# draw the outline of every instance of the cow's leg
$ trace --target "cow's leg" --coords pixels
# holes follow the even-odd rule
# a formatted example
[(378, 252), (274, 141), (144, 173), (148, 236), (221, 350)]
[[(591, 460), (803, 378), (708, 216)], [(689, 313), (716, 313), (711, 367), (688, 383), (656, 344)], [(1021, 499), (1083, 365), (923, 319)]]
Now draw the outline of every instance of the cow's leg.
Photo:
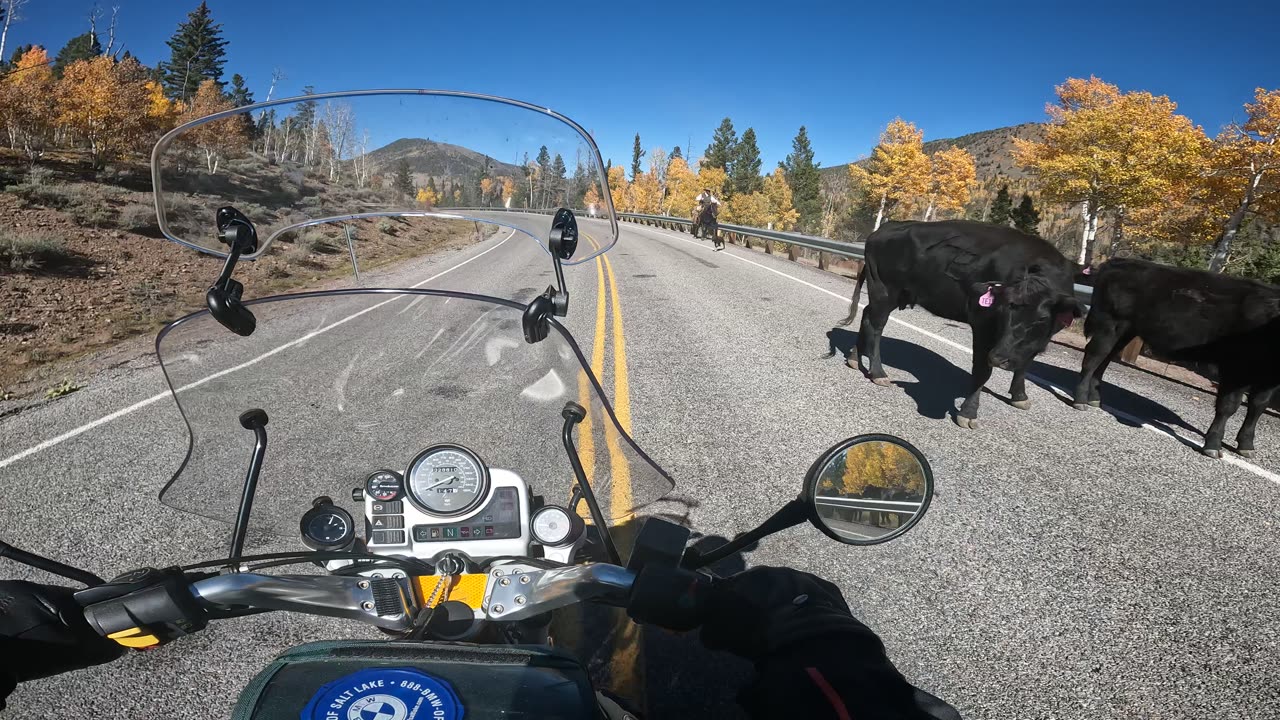
[(1242, 401), (1244, 394), (1243, 388), (1220, 385), (1215, 408), (1215, 416), (1205, 436), (1205, 442), (1202, 452), (1209, 457), (1222, 458), (1221, 444), (1227, 422), (1237, 411)]
[(868, 358), (868, 367), (866, 371), (873, 383), (883, 386), (890, 386), (890, 381), (881, 363), (880, 344), (882, 332), (894, 307), (887, 297), (872, 298), (864, 311), (857, 340), (859, 369), (862, 369), (861, 362), (864, 355)]
[(1272, 387), (1262, 390), (1254, 389), (1249, 393), (1249, 397), (1246, 416), (1237, 436), (1237, 450), (1241, 456), (1252, 458), (1255, 454), (1255, 448), (1254, 444), (1256, 424), (1265, 410), (1269, 405), (1277, 387)]
[(1122, 352), (1124, 348), (1133, 337), (1129, 332), (1122, 333), (1117, 327), (1111, 326), (1098, 329), (1088, 342), (1085, 352), (1080, 379), (1075, 392), (1073, 407), (1078, 410), (1100, 407), (1100, 392), (1101, 378), (1110, 362)]
[(978, 429), (977, 415), (981, 392), (992, 373), (992, 369), (988, 361), (988, 350), (978, 351), (987, 344), (976, 342), (976, 337), (973, 358), (971, 391), (962, 404), (955, 418), (956, 423), (960, 426), (969, 429)]
[(1010, 404), (1017, 409), (1028, 410), (1031, 404), (1027, 396), (1025, 387), (1026, 367), (1021, 367), (1014, 371), (1009, 393), (1010, 395)]

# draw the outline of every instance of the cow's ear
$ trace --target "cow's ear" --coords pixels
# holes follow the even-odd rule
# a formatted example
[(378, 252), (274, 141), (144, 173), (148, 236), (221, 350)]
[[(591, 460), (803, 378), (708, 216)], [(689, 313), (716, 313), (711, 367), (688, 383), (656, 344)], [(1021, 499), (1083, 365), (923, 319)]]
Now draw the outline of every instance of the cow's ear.
[(980, 307), (992, 307), (999, 299), (1003, 298), (1006, 292), (1005, 286), (998, 282), (989, 281), (985, 282), (978, 282), (971, 285), (970, 291), (971, 295), (977, 299), (977, 302)]

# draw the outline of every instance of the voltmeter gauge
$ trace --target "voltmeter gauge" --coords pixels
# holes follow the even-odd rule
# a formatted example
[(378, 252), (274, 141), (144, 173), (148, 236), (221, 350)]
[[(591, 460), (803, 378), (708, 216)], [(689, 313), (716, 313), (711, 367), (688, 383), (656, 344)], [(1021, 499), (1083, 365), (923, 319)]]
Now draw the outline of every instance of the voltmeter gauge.
[(533, 514), (531, 521), (531, 529), (534, 539), (542, 545), (551, 546), (560, 546), (572, 544), (580, 537), (584, 529), (584, 524), (582, 518), (559, 506), (545, 506)]

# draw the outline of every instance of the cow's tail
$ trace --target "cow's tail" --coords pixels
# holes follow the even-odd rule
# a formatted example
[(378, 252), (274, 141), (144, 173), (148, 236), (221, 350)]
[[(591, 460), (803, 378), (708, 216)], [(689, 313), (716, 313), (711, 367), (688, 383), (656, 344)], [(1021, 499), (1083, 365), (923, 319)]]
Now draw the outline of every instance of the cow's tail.
[(838, 323), (841, 326), (847, 326), (851, 324), (857, 316), (859, 309), (859, 301), (868, 270), (868, 265), (864, 262), (858, 275), (854, 291), (852, 297), (850, 310), (848, 316), (842, 321)]

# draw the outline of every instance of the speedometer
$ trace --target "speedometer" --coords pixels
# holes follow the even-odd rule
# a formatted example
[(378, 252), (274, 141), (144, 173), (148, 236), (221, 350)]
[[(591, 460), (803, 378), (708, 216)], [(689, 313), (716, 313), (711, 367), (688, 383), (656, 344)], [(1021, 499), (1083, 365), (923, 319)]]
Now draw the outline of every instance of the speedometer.
[(407, 474), (408, 495), (413, 503), (429, 513), (446, 516), (457, 515), (471, 510), (483, 500), (488, 488), (488, 471), (482, 461), (470, 450), (457, 445), (437, 445), (422, 451), (410, 464)]

